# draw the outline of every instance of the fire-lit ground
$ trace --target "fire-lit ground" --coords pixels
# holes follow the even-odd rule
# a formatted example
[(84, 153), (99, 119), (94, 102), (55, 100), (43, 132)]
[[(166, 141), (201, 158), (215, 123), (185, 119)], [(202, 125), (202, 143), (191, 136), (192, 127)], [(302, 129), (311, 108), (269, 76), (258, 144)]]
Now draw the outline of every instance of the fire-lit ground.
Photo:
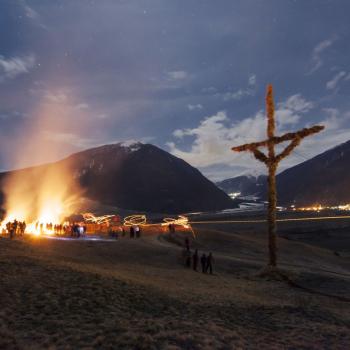
[[(0, 348), (12, 349), (70, 348), (192, 349), (229, 349), (233, 348), (268, 349), (310, 348), (347, 349), (350, 345), (350, 316), (348, 299), (350, 294), (350, 261), (344, 249), (340, 255), (335, 254), (334, 246), (330, 249), (288, 236), (287, 230), (296, 234), (303, 227), (298, 224), (293, 230), (291, 226), (284, 230), (285, 237), (279, 240), (281, 262), (297, 285), (312, 289), (315, 293), (292, 287), (284, 282), (269, 281), (254, 276), (266, 259), (266, 237), (261, 231), (225, 225), (195, 226), (196, 238), (195, 246), (202, 252), (213, 251), (215, 262), (215, 275), (211, 276), (184, 269), (180, 263), (182, 233), (173, 237), (153, 235), (136, 239), (124, 238), (109, 242), (47, 239), (29, 236), (11, 241), (5, 238), (0, 238), (0, 316)], [(343, 222), (336, 229), (333, 222), (317, 224), (322, 233), (330, 224), (333, 237), (343, 237), (348, 226)]]

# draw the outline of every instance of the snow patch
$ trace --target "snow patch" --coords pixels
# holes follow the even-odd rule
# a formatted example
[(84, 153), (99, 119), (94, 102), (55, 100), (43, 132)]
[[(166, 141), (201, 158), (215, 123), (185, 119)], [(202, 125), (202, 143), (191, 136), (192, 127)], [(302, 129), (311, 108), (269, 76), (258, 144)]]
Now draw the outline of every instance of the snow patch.
[(128, 151), (133, 152), (137, 151), (141, 148), (142, 144), (143, 143), (133, 140), (127, 140), (129, 141), (125, 141), (121, 143), (120, 142), (120, 146), (128, 149)]

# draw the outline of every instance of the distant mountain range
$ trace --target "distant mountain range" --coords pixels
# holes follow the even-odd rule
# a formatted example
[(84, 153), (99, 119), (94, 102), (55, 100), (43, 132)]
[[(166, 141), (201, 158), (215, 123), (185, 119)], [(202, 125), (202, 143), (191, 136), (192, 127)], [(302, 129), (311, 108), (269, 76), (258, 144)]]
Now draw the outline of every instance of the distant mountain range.
[[(277, 175), (277, 183), (278, 203), (281, 205), (289, 205), (294, 204), (298, 206), (305, 206), (317, 204), (326, 205), (333, 205), (345, 203), (350, 203), (350, 140), (329, 150), (313, 158), (286, 170)], [(241, 196), (256, 195), (262, 199), (266, 199), (266, 189), (267, 191), (266, 177), (242, 176), (225, 180), (216, 184), (227, 193), (237, 192), (241, 192)]]
[(244, 176), (240, 176), (224, 180), (216, 183), (217, 186), (228, 194), (233, 198), (240, 197), (256, 196), (260, 196), (261, 190), (263, 188), (265, 188), (266, 179), (266, 175), (254, 176), (250, 175), (246, 176), (242, 175)]
[(153, 145), (149, 144), (136, 143), (132, 144), (120, 143), (95, 148), (71, 155), (67, 158), (55, 163), (11, 172), (0, 173), (0, 182), (10, 175), (20, 172), (31, 177), (35, 176), (40, 183), (40, 175), (49, 169), (57, 174), (63, 168), (69, 168), (74, 180), (79, 183), (84, 192), (84, 196), (105, 205), (115, 206), (125, 209), (163, 213), (175, 213), (218, 210), (236, 207), (235, 202), (225, 193), (217, 187), (197, 170), (184, 161)]

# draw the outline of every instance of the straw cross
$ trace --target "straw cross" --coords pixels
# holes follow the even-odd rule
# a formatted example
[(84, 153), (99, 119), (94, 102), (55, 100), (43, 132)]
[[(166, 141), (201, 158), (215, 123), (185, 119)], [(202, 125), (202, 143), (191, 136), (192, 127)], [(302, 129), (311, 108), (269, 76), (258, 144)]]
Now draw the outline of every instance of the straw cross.
[[(268, 226), (269, 248), (269, 265), (275, 267), (277, 263), (276, 248), (276, 207), (277, 203), (276, 186), (276, 172), (280, 161), (287, 157), (300, 143), (305, 137), (315, 134), (323, 130), (324, 126), (318, 125), (308, 128), (304, 128), (296, 132), (287, 133), (281, 136), (275, 136), (275, 125), (273, 91), (272, 85), (268, 85), (267, 89), (266, 102), (267, 124), (267, 139), (263, 141), (246, 144), (232, 148), (233, 151), (239, 152), (248, 151), (253, 153), (254, 157), (265, 164), (268, 169)], [(275, 149), (275, 145), (279, 144), (286, 141), (290, 141), (289, 145), (280, 153), (276, 154)], [(267, 147), (268, 153), (267, 155), (258, 149), (261, 147)]]

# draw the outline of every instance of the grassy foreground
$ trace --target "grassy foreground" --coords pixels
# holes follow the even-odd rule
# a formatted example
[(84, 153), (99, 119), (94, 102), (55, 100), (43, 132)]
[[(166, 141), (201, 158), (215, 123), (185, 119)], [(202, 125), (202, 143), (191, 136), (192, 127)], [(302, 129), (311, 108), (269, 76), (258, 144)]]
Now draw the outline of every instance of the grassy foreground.
[[(254, 256), (246, 259), (251, 238), (237, 242), (238, 238), (216, 232), (216, 242), (222, 242), (222, 252), (217, 245), (214, 250), (216, 274), (211, 276), (184, 269), (179, 263), (181, 248), (167, 240), (160, 240), (156, 237), (148, 237), (137, 240), (124, 239), (114, 242), (60, 241), (45, 239), (8, 240), (0, 237), (0, 349), (321, 349), (350, 349), (350, 304), (332, 298), (310, 294), (291, 288), (283, 282), (270, 281), (253, 277), (261, 264), (254, 261)], [(296, 278), (301, 281), (333, 281), (330, 287), (349, 286), (342, 278), (329, 277), (307, 271), (296, 271)], [(202, 231), (196, 243), (201, 250), (206, 249), (214, 232)], [(322, 258), (327, 259), (327, 253), (316, 251), (313, 247), (309, 257), (317, 263)], [(260, 259), (259, 244), (258, 240), (254, 243), (256, 260)], [(228, 242), (233, 244), (232, 249), (234, 256), (230, 257), (226, 251)]]

